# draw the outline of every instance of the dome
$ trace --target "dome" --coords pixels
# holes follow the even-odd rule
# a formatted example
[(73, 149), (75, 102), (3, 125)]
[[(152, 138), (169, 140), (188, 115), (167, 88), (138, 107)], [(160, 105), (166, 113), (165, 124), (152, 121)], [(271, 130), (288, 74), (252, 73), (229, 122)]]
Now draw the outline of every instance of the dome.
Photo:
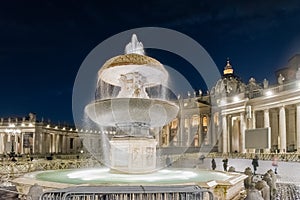
[(223, 97), (227, 96), (227, 97), (235, 95), (241, 93), (245, 91), (245, 85), (238, 76), (234, 74), (234, 71), (229, 61), (228, 59), (227, 62), (223, 72), (222, 78), (217, 81), (216, 85), (212, 88), (211, 93), (213, 95), (217, 97)]

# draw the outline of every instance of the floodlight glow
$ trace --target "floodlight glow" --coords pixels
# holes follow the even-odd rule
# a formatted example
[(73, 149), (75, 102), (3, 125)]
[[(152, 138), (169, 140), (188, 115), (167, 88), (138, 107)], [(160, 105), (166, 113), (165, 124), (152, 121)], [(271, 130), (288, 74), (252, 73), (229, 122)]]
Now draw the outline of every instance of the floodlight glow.
[(270, 96), (273, 95), (273, 92), (269, 90), (268, 92), (267, 90), (266, 94), (265, 92), (266, 96)]
[(13, 124), (9, 124), (10, 129), (11, 128), (15, 127), (15, 124), (11, 123)]
[(233, 99), (234, 102), (236, 102), (240, 100), (241, 99), (237, 96), (236, 95)]

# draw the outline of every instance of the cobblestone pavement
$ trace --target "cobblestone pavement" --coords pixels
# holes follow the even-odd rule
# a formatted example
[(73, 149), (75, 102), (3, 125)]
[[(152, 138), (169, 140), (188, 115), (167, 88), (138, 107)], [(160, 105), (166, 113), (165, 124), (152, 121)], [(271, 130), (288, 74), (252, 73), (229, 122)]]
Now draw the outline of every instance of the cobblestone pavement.
[(297, 186), (293, 184), (287, 184), (289, 183), (282, 184), (278, 183), (280, 184), (277, 184), (277, 193), (275, 197), (275, 200), (299, 200), (300, 198), (300, 186)]
[[(300, 186), (300, 163), (298, 162), (287, 162), (279, 161), (278, 163), (278, 167), (277, 182), (280, 183), (292, 183), (296, 185)], [(176, 162), (173, 166), (176, 167), (176, 166), (189, 167), (194, 167), (196, 166), (200, 168), (211, 169), (211, 158), (205, 158), (203, 162), (203, 163), (200, 161), (196, 159), (187, 159)], [(253, 168), (251, 164), (252, 160), (248, 159), (239, 159), (229, 158), (228, 167), (232, 166), (236, 169), (235, 170), (243, 173), (246, 167), (251, 167), (251, 168), (253, 172)], [(274, 167), (272, 165), (272, 161), (266, 160), (258, 160), (259, 165), (257, 169), (257, 174), (264, 174), (270, 169), (274, 170)], [(215, 158), (216, 164), (217, 166), (216, 170), (223, 171), (223, 167), (222, 158)]]

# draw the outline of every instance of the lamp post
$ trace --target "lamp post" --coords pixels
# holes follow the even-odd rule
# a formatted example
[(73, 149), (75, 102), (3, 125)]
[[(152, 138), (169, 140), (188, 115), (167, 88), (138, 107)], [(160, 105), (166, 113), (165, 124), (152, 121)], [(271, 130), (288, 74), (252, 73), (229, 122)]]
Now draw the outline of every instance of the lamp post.
[[(21, 133), (21, 130), (19, 129), (15, 129), (11, 128), (9, 129), (5, 129), (5, 133), (10, 134), (12, 136), (16, 136), (16, 135)], [(15, 153), (14, 146), (14, 142), (16, 142), (11, 140), (11, 152), (9, 154), (10, 159), (11, 157), (11, 161), (17, 161), (15, 158), (16, 154)]]

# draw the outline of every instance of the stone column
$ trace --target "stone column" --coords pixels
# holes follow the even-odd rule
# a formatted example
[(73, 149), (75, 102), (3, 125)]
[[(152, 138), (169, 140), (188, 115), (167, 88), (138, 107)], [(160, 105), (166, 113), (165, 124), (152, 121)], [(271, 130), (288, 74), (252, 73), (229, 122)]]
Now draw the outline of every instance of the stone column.
[(208, 145), (211, 145), (212, 143), (211, 139), (211, 135), (212, 129), (211, 131), (210, 121), (211, 119), (209, 115), (208, 114), (206, 115), (207, 119), (207, 134), (206, 134)]
[[(190, 125), (191, 127), (190, 121), (190, 117), (189, 115), (185, 115), (183, 119), (182, 134), (183, 132), (182, 142), (182, 146), (189, 146), (190, 144), (189, 145), (190, 135)], [(187, 128), (186, 125), (186, 121), (187, 123)]]
[(280, 152), (284, 153), (285, 151), (286, 153), (286, 123), (285, 108), (283, 105), (281, 108), (280, 106), (279, 113), (279, 129), (280, 145)]
[(67, 153), (66, 139), (66, 137), (64, 134), (62, 137), (62, 153)]
[(269, 111), (268, 109), (267, 109), (265, 109), (264, 112), (264, 126), (265, 128), (270, 127)]
[(51, 152), (54, 153), (56, 152), (55, 147), (55, 133), (53, 133), (52, 135), (51, 144), (52, 142), (52, 147)]
[(14, 137), (14, 142), (13, 140), (14, 144), (14, 149), (16, 154), (20, 152), (19, 151), (18, 146), (19, 148), (18, 143), (18, 134), (15, 134)]
[(241, 135), (239, 136), (241, 136), (240, 141), (241, 142), (240, 145), (240, 151), (241, 153), (245, 153), (246, 152), (245, 147), (245, 123), (244, 112), (241, 112), (240, 115), (240, 131)]
[(297, 148), (297, 152), (300, 152), (300, 104), (297, 104), (296, 107), (296, 140), (297, 142), (296, 141)]
[(203, 140), (202, 135), (203, 125), (202, 114), (200, 114), (199, 117), (199, 131), (198, 132), (199, 136), (198, 141), (199, 139), (199, 147), (201, 147)]
[(41, 154), (44, 154), (43, 147), (45, 146), (43, 145), (44, 139), (44, 133), (42, 132), (41, 131), (40, 136), (39, 150), (40, 155)]
[(0, 154), (4, 154), (4, 146), (5, 148), (4, 139), (4, 134), (0, 133)]
[(60, 151), (60, 147), (61, 147), (59, 143), (60, 139), (60, 135), (58, 133), (56, 136), (56, 143), (55, 141), (56, 145), (56, 153), (59, 153)]
[(222, 133), (223, 139), (223, 153), (227, 153), (228, 152), (227, 145), (228, 147), (227, 143), (228, 145), (227, 129), (227, 119), (226, 115), (223, 115), (222, 118), (222, 129), (223, 135)]
[(33, 140), (32, 149), (32, 153), (35, 153), (36, 137), (36, 133), (34, 131), (33, 133)]
[(253, 110), (252, 123), (252, 129), (255, 129), (256, 127), (256, 117), (255, 112), (257, 111)]
[(210, 130), (211, 134), (211, 141), (212, 147), (214, 147), (216, 143), (216, 136), (217, 138), (216, 134), (215, 119), (215, 113), (213, 113), (211, 117), (210, 126), (211, 132)]
[(24, 134), (25, 133), (21, 132), (21, 140), (20, 144), (21, 142), (20, 147), (21, 145), (20, 149), (21, 147), (21, 152), (19, 153), (24, 154)]
[[(269, 113), (269, 109), (265, 109), (264, 112), (264, 127), (267, 128), (269, 127), (270, 129), (270, 120)], [(264, 153), (270, 153), (270, 149), (268, 148), (266, 149), (264, 149)], [(271, 138), (269, 140), (270, 142), (271, 140)], [(270, 137), (272, 136), (271, 135), (270, 133)]]

